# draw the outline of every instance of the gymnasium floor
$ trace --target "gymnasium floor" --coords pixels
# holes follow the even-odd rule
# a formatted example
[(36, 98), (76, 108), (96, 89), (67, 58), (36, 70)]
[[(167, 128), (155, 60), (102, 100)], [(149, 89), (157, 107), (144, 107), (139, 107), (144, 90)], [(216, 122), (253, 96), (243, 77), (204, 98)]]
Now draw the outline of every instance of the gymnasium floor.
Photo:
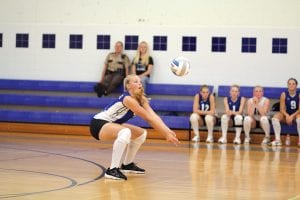
[(146, 169), (146, 175), (128, 175), (128, 181), (116, 181), (103, 178), (105, 168), (109, 166), (111, 154), (111, 143), (100, 143), (87, 136), (60, 135), (0, 132), (0, 199), (25, 200), (65, 200), (69, 199), (92, 200), (106, 199), (111, 200), (141, 199), (145, 200), (170, 199), (290, 199), (300, 199), (300, 148), (283, 146), (278, 148), (266, 147), (258, 145), (240, 146), (199, 143), (182, 142), (180, 146), (176, 147), (161, 140), (148, 140), (142, 147), (136, 159), (137, 164)]

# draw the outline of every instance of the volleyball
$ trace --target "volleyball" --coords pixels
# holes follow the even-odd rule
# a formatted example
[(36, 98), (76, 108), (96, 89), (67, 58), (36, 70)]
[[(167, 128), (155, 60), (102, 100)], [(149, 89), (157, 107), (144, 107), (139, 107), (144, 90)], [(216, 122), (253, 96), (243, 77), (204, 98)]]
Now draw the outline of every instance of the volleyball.
[(173, 59), (171, 63), (171, 66), (170, 67), (172, 72), (177, 76), (184, 76), (188, 74), (190, 70), (190, 63), (188, 59), (184, 57), (178, 57), (174, 59)]

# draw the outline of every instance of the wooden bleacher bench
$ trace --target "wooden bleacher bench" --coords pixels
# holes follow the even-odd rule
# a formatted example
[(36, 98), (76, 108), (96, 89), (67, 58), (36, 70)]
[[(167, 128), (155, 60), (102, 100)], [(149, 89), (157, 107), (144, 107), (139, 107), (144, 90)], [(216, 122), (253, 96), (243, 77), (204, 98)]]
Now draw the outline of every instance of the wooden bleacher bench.
[[(279, 99), (282, 92), (286, 90), (286, 88), (278, 87), (263, 87), (264, 89), (264, 96), (269, 98), (270, 99)], [(248, 98), (252, 97), (253, 95), (253, 87), (255, 86), (240, 86), (240, 95), (245, 97)], [(230, 89), (231, 86), (224, 85), (220, 85), (219, 87), (218, 85), (218, 96), (220, 97), (224, 97), (228, 96)]]
[[(119, 95), (98, 98), (93, 90), (95, 82), (60, 81), (30, 80), (18, 80), (0, 79), (0, 121), (9, 122), (49, 123), (50, 124), (67, 124), (88, 125), (93, 115), (98, 112), (115, 99)], [(147, 94), (150, 98), (150, 104), (155, 111), (160, 115), (162, 119), (170, 128), (179, 129), (189, 129), (189, 115), (192, 110), (192, 98), (199, 90), (200, 86), (196, 85), (159, 84), (148, 84), (147, 89)], [(149, 128), (148, 124), (138, 117), (135, 117), (129, 122), (139, 126)], [(93, 109), (85, 112), (76, 110), (80, 108)], [(121, 86), (115, 92), (119, 94), (123, 91)], [(71, 93), (83, 93), (79, 95), (74, 94), (68, 95)], [(181, 98), (187, 96), (192, 97), (187, 99)], [(209, 87), (213, 90), (213, 85)], [(66, 111), (67, 107), (70, 109)], [(48, 94), (47, 92), (53, 92)], [(167, 98), (161, 98), (165, 96)]]

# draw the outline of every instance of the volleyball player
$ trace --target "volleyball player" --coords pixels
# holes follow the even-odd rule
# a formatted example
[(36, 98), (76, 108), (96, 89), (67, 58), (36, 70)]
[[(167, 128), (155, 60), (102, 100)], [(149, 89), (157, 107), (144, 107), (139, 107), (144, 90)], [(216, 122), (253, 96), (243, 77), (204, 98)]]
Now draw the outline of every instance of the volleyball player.
[(255, 86), (253, 90), (253, 97), (247, 100), (247, 115), (244, 119), (243, 128), (244, 126), (245, 137), (244, 144), (248, 144), (251, 142), (250, 133), (251, 129), (257, 127), (257, 126), (259, 122), (259, 126), (264, 130), (265, 136), (262, 142), (262, 144), (268, 144), (270, 141), (270, 125), (268, 113), (269, 113), (270, 100), (266, 97), (263, 96), (264, 92), (263, 87), (259, 86)]
[(215, 99), (214, 95), (210, 92), (208, 85), (204, 85), (200, 88), (200, 92), (198, 93), (194, 96), (193, 107), (193, 112), (190, 117), (191, 126), (195, 135), (191, 141), (198, 142), (200, 141), (199, 130), (199, 126), (203, 126), (205, 125), (207, 126), (208, 134), (206, 141), (206, 142), (211, 143), (214, 141), (213, 138), (213, 129), (216, 122), (215, 111)]
[(236, 134), (235, 138), (233, 142), (235, 144), (241, 144), (241, 140), (240, 137), (242, 129), (243, 121), (243, 111), (245, 103), (245, 98), (240, 96), (240, 87), (237, 85), (232, 85), (230, 88), (229, 96), (224, 98), (224, 100), (225, 114), (222, 115), (221, 120), (221, 124), (222, 134), (221, 138), (219, 138), (218, 142), (223, 144), (227, 143), (227, 132), (229, 125), (231, 128), (234, 124), (235, 128)]
[[(139, 116), (146, 121), (156, 130), (164, 136), (166, 140), (176, 145), (180, 143), (179, 142), (174, 132), (168, 128), (158, 115), (153, 110), (150, 106), (146, 97), (145, 97), (140, 78), (136, 75), (128, 75), (124, 80), (124, 88), (126, 91), (114, 102), (99, 113), (94, 116), (91, 122), (90, 128), (92, 136), (98, 140), (105, 141), (109, 140), (114, 141), (113, 146), (111, 165), (106, 171), (105, 178), (108, 178), (120, 180), (127, 180), (127, 176), (122, 173), (127, 172), (143, 174), (145, 170), (137, 166), (133, 161), (137, 152), (146, 139), (147, 135), (147, 131), (146, 130), (131, 124), (125, 122), (135, 115)], [(123, 163), (121, 163), (122, 156), (125, 150), (127, 150)]]
[(272, 119), (272, 123), (274, 130), (275, 136), (275, 140), (270, 143), (274, 146), (278, 146), (282, 145), (280, 137), (281, 130), (281, 126), (280, 122), (287, 123), (285, 124), (292, 125), (295, 120), (297, 124), (297, 129), (299, 138), (298, 143), (298, 147), (300, 147), (300, 110), (299, 106), (300, 96), (299, 91), (297, 91), (297, 87), (298, 83), (296, 79), (294, 78), (289, 78), (287, 82), (287, 90), (281, 93), (280, 100), (280, 112), (276, 113)]

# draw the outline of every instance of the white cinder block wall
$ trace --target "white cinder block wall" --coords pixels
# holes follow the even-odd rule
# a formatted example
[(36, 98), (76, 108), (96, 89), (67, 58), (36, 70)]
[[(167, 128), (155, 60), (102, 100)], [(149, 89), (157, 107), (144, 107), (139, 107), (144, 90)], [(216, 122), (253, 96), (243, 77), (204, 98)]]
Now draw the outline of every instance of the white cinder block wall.
[[(208, 84), (216, 86), (235, 84), (245, 85), (285, 86), (287, 78), (292, 77), (299, 79), (300, 69), (300, 1), (296, 0), (279, 1), (263, 0), (242, 1), (232, 0), (221, 1), (217, 0), (188, 0), (184, 1), (176, 0), (171, 1), (161, 0), (133, 0), (129, 1), (113, 0), (108, 1), (100, 0), (0, 0), (0, 31), (3, 35), (3, 45), (0, 49), (0, 78), (13, 79), (45, 80), (98, 81), (106, 54), (113, 50), (114, 42), (119, 40), (124, 41), (125, 35), (139, 35), (139, 41), (146, 40), (152, 49), (153, 35), (161, 35), (169, 37), (167, 51), (151, 51), (155, 63), (151, 81), (155, 83)], [(187, 77), (176, 77), (170, 71), (169, 66), (170, 60), (177, 56), (185, 56), (191, 60), (192, 71)], [(227, 40), (226, 53), (211, 53), (211, 36), (225, 36)], [(272, 41), (274, 37), (288, 38), (288, 54), (272, 54)], [(241, 37), (257, 37), (257, 53), (241, 53)], [(182, 36), (197, 36), (197, 52), (182, 52), (181, 48)], [(111, 50), (96, 50), (96, 38), (98, 34), (111, 34)], [(56, 33), (56, 49), (42, 49), (42, 37), (43, 33)], [(83, 49), (69, 49), (69, 34), (83, 34)], [(29, 48), (15, 48), (16, 33), (29, 33)], [(131, 50), (126, 52), (131, 59), (135, 52)]]

